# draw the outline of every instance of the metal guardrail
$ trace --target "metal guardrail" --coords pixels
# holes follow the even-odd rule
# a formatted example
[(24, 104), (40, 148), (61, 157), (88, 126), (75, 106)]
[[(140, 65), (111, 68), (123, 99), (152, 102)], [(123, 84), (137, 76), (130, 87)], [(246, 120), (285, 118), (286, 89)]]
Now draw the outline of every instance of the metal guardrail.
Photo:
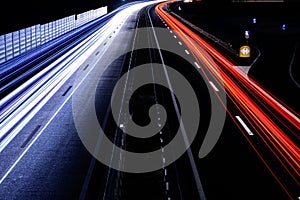
[(175, 13), (171, 11), (170, 12), (170, 13), (178, 18), (183, 22), (192, 28), (208, 38), (213, 41), (217, 43), (224, 48), (238, 57), (239, 53), (237, 50), (233, 49), (229, 43), (225, 42), (213, 35), (196, 26), (188, 21), (184, 19)]
[[(190, 22), (184, 19), (177, 14), (172, 11), (169, 9), (168, 9), (170, 13), (192, 28), (208, 38), (212, 41), (216, 43), (221, 46), (229, 52), (238, 57), (239, 57), (239, 51), (235, 50), (230, 44), (230, 43), (225, 42), (212, 34), (211, 34), (196, 26)], [(252, 62), (246, 67), (250, 68), (248, 70), (255, 64), (260, 57), (261, 56), (261, 52), (260, 52), (259, 48), (253, 45), (252, 45), (256, 50), (258, 55), (254, 58)]]

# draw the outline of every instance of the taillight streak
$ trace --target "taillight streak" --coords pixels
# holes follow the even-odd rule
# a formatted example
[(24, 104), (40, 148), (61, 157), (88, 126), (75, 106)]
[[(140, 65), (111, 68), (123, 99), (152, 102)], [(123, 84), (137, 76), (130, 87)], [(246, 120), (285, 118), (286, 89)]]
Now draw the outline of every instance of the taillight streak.
[[(210, 74), (212, 74), (215, 79), (218, 79), (218, 84), (223, 83), (227, 91), (227, 95), (252, 126), (256, 128), (257, 133), (267, 146), (299, 186), (299, 183), (300, 153), (299, 147), (295, 143), (260, 107), (232, 78), (233, 76), (249, 92), (256, 97), (256, 100), (263, 104), (267, 104), (273, 109), (265, 108), (275, 116), (280, 122), (286, 128), (299, 140), (300, 121), (298, 113), (289, 108), (273, 96), (252, 79), (233, 68), (234, 64), (233, 64), (206, 42), (171, 15), (163, 11), (163, 6), (167, 4), (167, 2), (159, 4), (155, 9), (157, 13), (162, 17), (171, 28), (177, 32), (179, 37), (183, 40), (195, 57), (198, 63), (205, 63)], [(210, 56), (212, 56), (220, 65), (216, 64)], [(201, 69), (204, 73), (206, 72), (202, 69)]]

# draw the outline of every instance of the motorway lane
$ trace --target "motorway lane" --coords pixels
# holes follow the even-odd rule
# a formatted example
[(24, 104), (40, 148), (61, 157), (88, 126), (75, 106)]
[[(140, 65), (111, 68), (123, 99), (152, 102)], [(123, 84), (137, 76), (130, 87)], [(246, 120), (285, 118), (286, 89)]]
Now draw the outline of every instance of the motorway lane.
[[(191, 23), (219, 39), (220, 41), (216, 41), (208, 39), (208, 42), (220, 49), (224, 55), (226, 54), (232, 58), (232, 62), (238, 65), (247, 66), (252, 65), (248, 75), (266, 89), (275, 95), (296, 112), (300, 113), (299, 102), (299, 76), (299, 70), (294, 66), (297, 66), (297, 59), (299, 56), (299, 51), (297, 51), (297, 45), (299, 42), (300, 20), (299, 13), (293, 11), (295, 4), (291, 2), (287, 2), (283, 4), (272, 3), (245, 4), (230, 4), (224, 3), (223, 9), (211, 16), (210, 11), (214, 9), (214, 5), (202, 2), (187, 4), (180, 2), (176, 2), (169, 6), (173, 12), (187, 20)], [(244, 30), (250, 30), (249, 44), (252, 50), (250, 59), (238, 57), (237, 53), (239, 48), (246, 43), (244, 36)], [(219, 45), (221, 40), (227, 45), (231, 43), (231, 48), (235, 50), (236, 54), (233, 54)], [(282, 28), (283, 23), (288, 24), (289, 28), (284, 31)], [(258, 59), (254, 62), (257, 56), (257, 49), (261, 54)], [(258, 23), (252, 22), (255, 17)], [(178, 10), (179, 4), (183, 10)]]
[[(35, 116), (9, 145), (1, 153), (1, 160), (6, 162), (1, 162), (1, 182), (0, 193), (1, 199), (77, 199), (81, 192), (92, 156), (86, 150), (82, 144), (75, 128), (72, 116), (72, 100), (71, 96), (74, 89), (74, 82), (84, 78), (88, 79), (88, 74), (93, 74), (92, 70), (96, 68), (102, 68), (102, 64), (107, 60), (115, 59), (114, 55), (127, 49), (126, 42), (132, 35), (123, 35), (116, 37), (120, 29), (122, 20), (126, 20), (128, 14), (121, 19), (117, 19), (119, 24), (116, 23), (116, 29), (95, 49), (93, 51), (90, 56), (85, 58), (85, 61), (78, 70)], [(117, 69), (120, 70), (120, 64), (116, 63)], [(120, 43), (124, 43), (121, 49), (119, 46)], [(113, 49), (107, 52), (107, 48)], [(106, 50), (107, 54), (102, 55)], [(128, 28), (125, 25), (124, 29)]]
[[(299, 183), (297, 183), (297, 169), (298, 163), (296, 158), (295, 162), (290, 162), (289, 159), (293, 159), (293, 156), (298, 157), (299, 153), (297, 146), (294, 141), (297, 141), (297, 128), (299, 128), (299, 120), (296, 116), (294, 123), (292, 118), (286, 117), (290, 114), (285, 115), (283, 111), (278, 118), (274, 119), (277, 115), (276, 106), (270, 108), (264, 101), (271, 103), (263, 95), (260, 99), (255, 96), (260, 96), (255, 90), (260, 90), (258, 85), (254, 91), (246, 87), (253, 84), (251, 79), (250, 84), (246, 81), (240, 82), (243, 79), (238, 73), (231, 69), (232, 64), (214, 50), (214, 48), (208, 45), (185, 26), (179, 22), (169, 14), (167, 7), (160, 6), (157, 10), (170, 26), (180, 32), (181, 38), (189, 43), (189, 46), (196, 55), (201, 58), (204, 53), (200, 48), (205, 48), (215, 58), (216, 62), (220, 64), (219, 70), (221, 70), (224, 83), (226, 83), (226, 93), (235, 105), (233, 108), (228, 107), (228, 114), (237, 119), (237, 124), (246, 130), (245, 138), (253, 148), (253, 149), (261, 159), (275, 179), (272, 181), (277, 181), (282, 186), (282, 190), (286, 192), (287, 198), (293, 199), (293, 198), (298, 196), (297, 187)], [(243, 98), (244, 95), (249, 96), (255, 103), (259, 105), (259, 110), (263, 110), (268, 116), (267, 118), (274, 120), (274, 122), (270, 122), (270, 120), (265, 120), (273, 124), (271, 130), (273, 131), (263, 135), (259, 132), (263, 129), (257, 129), (256, 125), (252, 124), (250, 128), (248, 126), (250, 116), (244, 115), (249, 111), (241, 109), (241, 105), (254, 104), (245, 98), (237, 104), (236, 99)], [(291, 142), (292, 146), (290, 155), (286, 155), (282, 154), (281, 149), (288, 148), (290, 144), (285, 143), (279, 148), (275, 146), (278, 141), (274, 142), (270, 137), (273, 133), (277, 134), (279, 130), (282, 134), (281, 139)], [(263, 114), (258, 113), (262, 112), (252, 107), (250, 112), (258, 114), (258, 119), (263, 118)], [(213, 65), (218, 66), (211, 61), (208, 61), (212, 63), (207, 65), (210, 72), (214, 70)], [(197, 40), (195, 43), (187, 37), (191, 36)], [(227, 78), (231, 72), (234, 75)], [(260, 196), (264, 196), (265, 192), (262, 192)], [(277, 126), (281, 128), (274, 129), (272, 128)], [(240, 95), (235, 96), (236, 91)], [(244, 88), (241, 91), (238, 87)], [(253, 139), (248, 139), (249, 135)], [(235, 112), (238, 108), (239, 112)], [(233, 94), (235, 97), (231, 98)], [(269, 109), (267, 111), (263, 109)], [(289, 118), (292, 121), (288, 121)], [(257, 140), (256, 136), (259, 136)], [(198, 49), (195, 48), (196, 45)]]
[[(106, 133), (115, 144), (129, 151), (140, 152), (145, 152), (161, 149), (162, 158), (161, 163), (161, 168), (152, 172), (139, 174), (122, 172), (112, 169), (109, 170), (109, 175), (105, 185), (104, 191), (92, 191), (87, 194), (89, 198), (96, 199), (100, 196), (106, 199), (169, 199), (167, 198), (177, 199), (200, 198), (195, 184), (191, 184), (194, 180), (192, 171), (187, 166), (184, 171), (178, 171), (176, 163), (164, 168), (164, 151), (162, 145), (170, 140), (169, 136), (178, 126), (176, 115), (172, 106), (172, 101), (167, 89), (161, 88), (156, 85), (146, 85), (130, 97), (132, 93), (132, 86), (137, 78), (132, 73), (128, 79), (124, 92), (124, 99), (130, 99), (132, 102), (131, 114), (133, 119), (139, 124), (147, 124), (149, 120), (147, 116), (148, 109), (152, 104), (160, 102), (166, 108), (170, 117), (168, 118), (169, 124), (158, 134), (148, 139), (138, 139), (124, 134), (122, 130), (116, 129), (116, 125), (111, 115), (108, 118), (106, 126)], [(135, 50), (129, 57), (123, 66), (129, 66), (123, 73), (127, 70), (131, 70), (142, 64), (149, 63), (161, 62), (159, 52), (153, 49)], [(151, 26), (151, 21), (146, 10), (142, 10), (139, 15), (137, 25), (139, 28), (144, 27), (148, 27), (147, 33), (138, 31), (134, 38), (133, 48), (138, 44), (147, 41), (150, 47), (156, 47), (154, 37)], [(125, 156), (112, 151), (112, 162), (117, 162), (123, 165), (126, 160)], [(152, 67), (152, 73), (148, 74), (154, 79), (167, 79)], [(96, 185), (102, 185), (101, 181), (98, 177), (94, 175), (89, 188), (96, 188)], [(124, 116), (119, 120), (125, 128), (129, 118), (120, 113)], [(99, 169), (94, 167), (93, 174), (100, 174)], [(159, 115), (157, 112), (156, 120), (159, 124)], [(130, 106), (125, 103), (121, 107)], [(184, 176), (186, 180), (178, 180)], [(102, 99), (100, 92), (99, 95), (98, 99)], [(182, 167), (183, 162), (178, 166)], [(174, 40), (170, 36), (169, 39)], [(188, 166), (188, 163), (183, 163)], [(189, 185), (191, 186), (185, 189)]]
[[(163, 58), (167, 65), (171, 66), (187, 77), (196, 92), (200, 104), (201, 116), (200, 127), (195, 140), (192, 145), (191, 150), (181, 156), (174, 164), (151, 173), (139, 174), (124, 173), (108, 168), (93, 158), (82, 145), (77, 135), (72, 116), (72, 103), (69, 99), (34, 144), (2, 183), (0, 189), (1, 196), (11, 199), (78, 199), (79, 195), (88, 199), (106, 199), (169, 199), (205, 199), (199, 197), (201, 186), (196, 184), (200, 177), (206, 199), (218, 199), (222, 198), (231, 199), (286, 199), (285, 194), (275, 181), (263, 164), (242, 136), (244, 130), (240, 130), (229, 116), (227, 117), (221, 137), (213, 151), (206, 158), (198, 159), (198, 152), (208, 127), (210, 111), (210, 99), (208, 91), (214, 88), (207, 88), (207, 83), (195, 71), (195, 67), (190, 65), (177, 56), (172, 55), (168, 52), (162, 52)], [(88, 90), (90, 84), (94, 81), (98, 83), (97, 99), (102, 102), (96, 104), (99, 121), (105, 120), (105, 114), (111, 95), (113, 87), (121, 73), (127, 72), (131, 58), (131, 54), (115, 59), (116, 51), (126, 52), (132, 48), (136, 21), (139, 20), (138, 25), (142, 27), (147, 27), (151, 25), (150, 20), (155, 26), (166, 27), (151, 8), (151, 21), (145, 8), (136, 18), (137, 13), (129, 18), (121, 30), (127, 30), (125, 35), (119, 33), (119, 38), (115, 38), (114, 42), (110, 44), (110, 54), (104, 54), (96, 66), (102, 66), (114, 59), (115, 61), (104, 72), (103, 77), (88, 76), (81, 89)], [(153, 84), (142, 89), (134, 98), (132, 117), (136, 116), (140, 123), (145, 123), (144, 112), (138, 109), (158, 101), (164, 105), (168, 111), (173, 112), (167, 123), (162, 140), (171, 140), (177, 121), (168, 91)], [(109, 137), (116, 138), (116, 145), (122, 145), (122, 138), (126, 149), (144, 152), (160, 145), (162, 138), (154, 138), (137, 146), (135, 140), (125, 135), (119, 129), (115, 133), (116, 125), (113, 120), (107, 120), (107, 129), (113, 132)], [(50, 118), (54, 107), (58, 108), (64, 100), (59, 100), (78, 77), (73, 77), (57, 94), (45, 107), (42, 114), (25, 127), (24, 132), (32, 133), (45, 118)], [(159, 51), (151, 49), (134, 52), (134, 66), (151, 61), (161, 62)], [(182, 52), (188, 49), (171, 32), (168, 38), (157, 36), (159, 43), (182, 46)], [(148, 35), (137, 35), (137, 39), (150, 41), (150, 45), (156, 46), (150, 27)], [(24, 140), (14, 140), (7, 149), (6, 158), (11, 156), (12, 149), (17, 148), (14, 144), (18, 143), (24, 146)], [(93, 66), (84, 63), (80, 69), (84, 71)], [(153, 72), (153, 78), (165, 78), (162, 74)], [(238, 114), (230, 100), (227, 106)], [(195, 173), (192, 169), (194, 163), (199, 176), (195, 178)], [(117, 155), (112, 154), (117, 161), (121, 161)], [(92, 95), (83, 97), (87, 102)], [(121, 71), (121, 64), (125, 64), (122, 72)], [(128, 79), (134, 81), (134, 76)], [(95, 56), (100, 55), (95, 51)], [(67, 93), (71, 93), (72, 87)], [(124, 121), (129, 119), (124, 117)], [(107, 171), (109, 175), (107, 180)]]

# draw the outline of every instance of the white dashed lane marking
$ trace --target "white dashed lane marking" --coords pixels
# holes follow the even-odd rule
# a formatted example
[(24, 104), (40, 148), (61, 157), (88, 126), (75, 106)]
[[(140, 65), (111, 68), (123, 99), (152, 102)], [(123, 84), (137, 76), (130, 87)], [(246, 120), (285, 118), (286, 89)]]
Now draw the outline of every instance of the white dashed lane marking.
[(197, 62), (194, 62), (195, 66), (200, 69), (201, 68)]
[(251, 136), (254, 135), (252, 132), (244, 122), (241, 118), (240, 116), (235, 116), (240, 123), (246, 131), (248, 134), (249, 135)]
[(210, 84), (215, 91), (218, 92), (219, 90), (212, 81), (209, 81)]
[(166, 189), (168, 192), (169, 188), (169, 182), (166, 182)]

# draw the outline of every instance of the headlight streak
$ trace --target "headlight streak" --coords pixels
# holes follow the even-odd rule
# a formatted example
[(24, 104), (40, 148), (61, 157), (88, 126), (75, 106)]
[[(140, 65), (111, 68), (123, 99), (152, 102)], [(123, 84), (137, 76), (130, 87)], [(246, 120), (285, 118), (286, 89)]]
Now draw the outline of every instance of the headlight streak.
[[(86, 59), (87, 58), (103, 43), (102, 39), (104, 39), (108, 37), (110, 38), (112, 31), (116, 28), (120, 21), (125, 22), (131, 13), (131, 10), (123, 9), (119, 15), (114, 17), (114, 19), (112, 19), (112, 26), (107, 27), (107, 29), (105, 32), (107, 35), (100, 39), (95, 42), (84, 52), (83, 52), (78, 60), (71, 64), (69, 64), (73, 66), (70, 68), (74, 68), (78, 67), (79, 63)], [(46, 124), (41, 129), (38, 133), (36, 137), (30, 142), (26, 148), (14, 163), (6, 172), (2, 178), (0, 180), (0, 186), (3, 182), (11, 172), (24, 156), (35, 142), (41, 135), (43, 132), (56, 116), (61, 110), (67, 102), (72, 96), (79, 87), (85, 80), (87, 77), (95, 67), (95, 65), (92, 67), (90, 67), (86, 74), (83, 75), (83, 77), (78, 84), (64, 102), (58, 109)], [(55, 93), (59, 88), (54, 88), (54, 90), (51, 90), (51, 93)], [(43, 106), (43, 105), (40, 104), (35, 107), (39, 109)], [(96, 63), (102, 58), (100, 57), (96, 59), (95, 63)], [(119, 32), (120, 28), (114, 32), (115, 35)], [(47, 102), (47, 100), (51, 97), (48, 97), (48, 99), (43, 99), (43, 101)], [(0, 144), (0, 153), (2, 148), (2, 144)], [(139, 3), (132, 3), (129, 5), (134, 5)], [(110, 45), (106, 45), (107, 47)], [(31, 115), (35, 115), (33, 114), (31, 113)], [(24, 123), (26, 122), (21, 122)]]
[[(18, 88), (0, 101), (1, 108), (0, 117), (1, 122), (0, 125), (1, 130), (0, 135), (0, 153), (29, 121), (55, 93), (80, 66), (93, 52), (115, 29), (119, 23), (121, 21), (125, 19), (130, 15), (132, 8), (129, 8), (122, 10), (116, 15), (102, 28), (98, 30), (79, 44), (73, 49), (26, 82)], [(32, 86), (27, 89), (11, 103), (6, 106), (7, 107), (2, 108), (3, 102), (5, 101), (16, 92), (32, 82), (36, 82)]]
[[(6, 96), (1, 99), (0, 104), (1, 106), (6, 104), (10, 99), (14, 99), (9, 104), (0, 110), (0, 121), (2, 124), (4, 120), (8, 117), (12, 117), (11, 114), (12, 113), (17, 109), (24, 103), (26, 99), (30, 98), (39, 88), (39, 87), (36, 86), (40, 84), (41, 82), (40, 87), (43, 85), (43, 79), (45, 79), (50, 75), (50, 77), (55, 75), (62, 68), (56, 67), (60, 65), (62, 66), (66, 65), (73, 60), (75, 60), (70, 56), (73, 54), (79, 54), (78, 51), (78, 47), (74, 48), (58, 59), (52, 63), (40, 72), (24, 83), (17, 88)], [(91, 35), (88, 40), (83, 41), (82, 43), (77, 46), (82, 46), (86, 45), (87, 41), (90, 40), (96, 40), (99, 36), (100, 34), (103, 35), (105, 31), (110, 31), (105, 27), (103, 27), (103, 28)], [(27, 88), (28, 85), (32, 85), (30, 87), (19, 95), (17, 94), (21, 91)], [(110, 22), (108, 22), (107, 27), (111, 26), (113, 24)], [(53, 75), (51, 75), (52, 72)]]
[[(218, 85), (221, 80), (225, 86), (228, 96), (247, 121), (251, 125), (262, 140), (278, 160), (294, 181), (299, 186), (300, 150), (296, 143), (280, 128), (283, 127), (290, 131), (299, 140), (299, 133), (300, 125), (299, 114), (294, 111), (281, 102), (277, 98), (273, 96), (252, 79), (246, 76), (241, 72), (233, 68), (234, 65), (218, 52), (210, 45), (189, 29), (175, 18), (168, 13), (164, 11), (164, 6), (169, 3), (167, 1), (156, 6), (155, 10), (178, 35), (185, 43), (189, 47), (190, 51), (194, 56), (198, 63), (204, 63), (208, 71), (218, 83)], [(243, 130), (242, 132), (246, 139), (265, 164), (266, 166), (292, 200), (293, 198), (287, 190), (282, 182), (276, 175), (259, 152), (254, 146)], [(256, 98), (255, 100), (261, 103), (281, 124), (276, 124), (243, 89), (244, 87), (252, 96)], [(228, 109), (227, 111), (232, 118), (234, 116)], [(212, 56), (219, 64), (209, 57)], [(231, 77), (235, 77), (238, 82), (233, 80)], [(205, 75), (205, 71), (202, 67), (201, 69)], [(217, 68), (220, 73), (215, 73)], [(211, 56), (206, 56), (207, 53)], [(234, 120), (237, 125), (240, 125)]]

